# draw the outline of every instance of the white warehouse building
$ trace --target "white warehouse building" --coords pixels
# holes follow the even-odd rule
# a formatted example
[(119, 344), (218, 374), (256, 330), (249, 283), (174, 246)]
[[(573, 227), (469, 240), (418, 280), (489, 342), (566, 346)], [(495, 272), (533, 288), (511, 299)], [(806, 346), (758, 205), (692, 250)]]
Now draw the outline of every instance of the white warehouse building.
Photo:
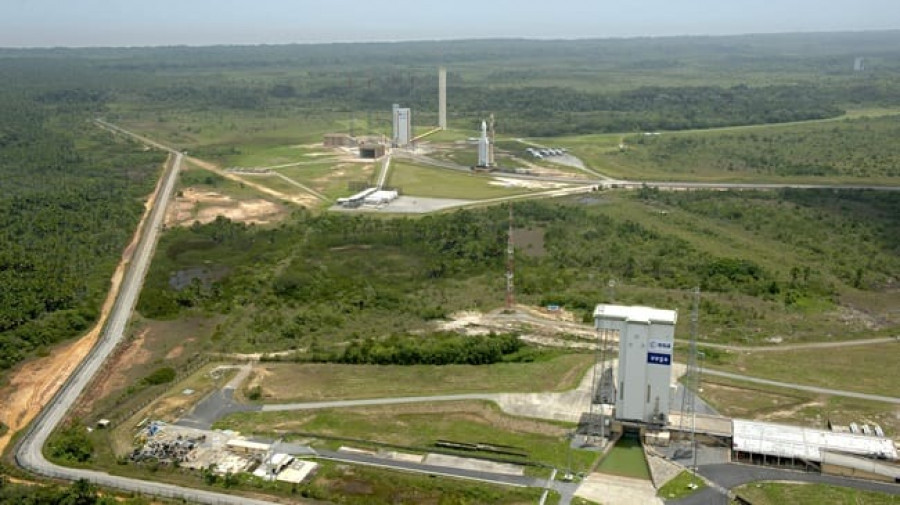
[(677, 319), (677, 311), (638, 306), (602, 305), (595, 307), (594, 318), (597, 329), (618, 331), (619, 337), (619, 356), (616, 389), (615, 416), (616, 420), (665, 425), (668, 420), (672, 391), (672, 368), (674, 345), (674, 330)]

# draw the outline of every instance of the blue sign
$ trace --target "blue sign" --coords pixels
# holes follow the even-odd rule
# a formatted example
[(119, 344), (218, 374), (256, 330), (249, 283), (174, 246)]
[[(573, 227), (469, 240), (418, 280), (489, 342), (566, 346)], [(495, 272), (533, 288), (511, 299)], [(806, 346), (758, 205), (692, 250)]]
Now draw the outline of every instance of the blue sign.
[(667, 354), (654, 353), (650, 352), (647, 356), (647, 362), (651, 364), (666, 365), (671, 365), (671, 355)]

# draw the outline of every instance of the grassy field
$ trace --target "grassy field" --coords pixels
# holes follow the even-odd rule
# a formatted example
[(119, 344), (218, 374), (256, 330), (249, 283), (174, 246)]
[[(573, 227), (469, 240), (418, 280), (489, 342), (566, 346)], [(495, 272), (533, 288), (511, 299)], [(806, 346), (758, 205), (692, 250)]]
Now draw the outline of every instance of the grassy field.
[[(611, 195), (599, 209), (617, 222), (631, 221), (661, 236), (682, 240), (696, 251), (719, 257), (738, 258), (752, 262), (770, 272), (786, 287), (798, 270), (810, 270), (818, 285), (837, 291), (837, 296), (810, 296), (794, 299), (788, 307), (779, 298), (732, 293), (717, 293), (706, 289), (703, 295), (701, 337), (716, 341), (727, 339), (748, 344), (761, 343), (761, 337), (780, 336), (786, 341), (848, 339), (893, 334), (890, 329), (900, 321), (894, 308), (900, 299), (894, 289), (859, 290), (853, 287), (856, 275), (861, 274), (861, 285), (891, 282), (865, 278), (872, 267), (885, 277), (898, 257), (890, 252), (893, 239), (887, 237), (877, 240), (862, 238), (878, 236), (885, 230), (879, 223), (884, 218), (871, 208), (854, 215), (854, 203), (848, 199), (805, 203), (784, 201), (762, 193), (741, 198), (731, 196), (706, 200), (689, 195), (663, 195), (659, 199), (621, 198)], [(836, 239), (827, 231), (836, 229), (858, 236), (858, 240)], [(654, 282), (651, 277), (635, 284)], [(867, 252), (860, 256), (858, 248), (865, 248)], [(844, 307), (838, 308), (835, 302), (842, 302)]]
[(643, 479), (650, 479), (650, 472), (640, 442), (632, 439), (622, 438), (616, 444), (608, 453), (600, 463), (597, 469), (599, 472), (627, 477)]
[(188, 162), (187, 169), (181, 171), (178, 187), (178, 189), (183, 189), (187, 187), (191, 187), (202, 190), (215, 192), (232, 198), (236, 200), (265, 199), (271, 199), (272, 197), (264, 194), (257, 190), (242, 183), (226, 178), (197, 166), (192, 163)]
[(609, 176), (637, 180), (687, 180), (713, 182), (792, 182), (897, 184), (900, 176), (895, 168), (897, 153), (887, 139), (894, 137), (900, 126), (900, 117), (895, 109), (865, 109), (842, 117), (840, 121), (821, 120), (771, 125), (758, 125), (663, 133), (659, 135), (634, 135), (604, 134), (541, 139), (567, 147), (591, 167)]
[[(900, 431), (900, 407), (894, 404), (815, 394), (783, 388), (778, 388), (717, 377), (703, 376), (702, 397), (724, 416), (806, 426), (825, 429), (829, 420), (837, 425), (849, 425), (852, 421), (861, 424), (879, 424), (888, 436), (896, 436)], [(797, 370), (804, 371), (803, 366), (797, 366)]]
[(900, 383), (900, 369), (896, 367), (897, 357), (900, 353), (900, 342), (892, 342), (883, 344), (854, 346), (836, 349), (810, 349), (776, 352), (752, 352), (730, 353), (726, 355), (727, 366), (714, 365), (710, 368), (735, 370), (752, 376), (816, 386), (891, 396), (897, 396)]
[(349, 182), (357, 182), (374, 181), (381, 164), (366, 163), (334, 162), (317, 162), (296, 166), (278, 168), (276, 171), (286, 176), (334, 199), (347, 196), (355, 192), (349, 188)]
[[(684, 471), (658, 489), (657, 495), (661, 498), (671, 500), (675, 500), (683, 498), (692, 494), (706, 487), (706, 483), (702, 478), (696, 477), (687, 471)], [(693, 483), (698, 487), (692, 489), (688, 486)]]
[(596, 452), (569, 450), (567, 434), (574, 426), (504, 415), (494, 404), (486, 402), (442, 402), (440, 403), (399, 405), (299, 412), (246, 413), (233, 414), (216, 423), (215, 427), (262, 434), (299, 432), (335, 437), (344, 437), (415, 448), (427, 451), (438, 440), (448, 440), (467, 443), (483, 443), (513, 447), (515, 451), (528, 453), (528, 461), (563, 467), (571, 461), (574, 471), (586, 471), (596, 456)]
[(755, 505), (779, 505), (783, 504), (802, 505), (816, 505), (826, 503), (832, 505), (884, 505), (900, 503), (900, 496), (821, 484), (787, 483), (771, 483), (766, 482), (745, 485), (734, 490), (735, 492)]
[(300, 163), (320, 161), (331, 161), (335, 155), (331, 149), (324, 149), (320, 143), (312, 144), (267, 146), (269, 145), (251, 145), (238, 147), (240, 154), (230, 155), (225, 158), (229, 166), (249, 168), (264, 168), (293, 163)]
[[(206, 481), (200, 472), (167, 466), (122, 464), (105, 457), (92, 463), (92, 468), (100, 468), (112, 474), (164, 482), (186, 487), (210, 490), (260, 499), (260, 495), (293, 502), (298, 500), (356, 505), (410, 503), (457, 503), (522, 505), (536, 503), (543, 490), (535, 488), (516, 488), (471, 481), (448, 479), (437, 479), (427, 475), (394, 471), (385, 469), (321, 461), (312, 479), (300, 486), (276, 481), (270, 482), (245, 474), (236, 474), (227, 484), (221, 476), (212, 483)], [(547, 503), (558, 503), (556, 494)]]
[(502, 363), (490, 365), (451, 365), (439, 366), (423, 365), (401, 366), (266, 363), (262, 364), (262, 371), (249, 384), (260, 384), (265, 402), (316, 401), (330, 399), (352, 399), (480, 392), (529, 392), (570, 390), (577, 386), (594, 359), (591, 354), (566, 354), (548, 360), (529, 363)]
[(286, 111), (276, 114), (266, 110), (246, 110), (223, 108), (212, 110), (189, 110), (124, 102), (110, 103), (111, 114), (107, 117), (121, 126), (182, 149), (188, 149), (194, 155), (221, 163), (231, 159), (238, 159), (245, 150), (252, 156), (255, 152), (271, 149), (280, 149), (288, 146), (305, 145), (321, 142), (323, 133), (340, 130), (340, 117), (330, 112), (318, 112), (306, 115), (300, 120)]
[[(77, 411), (81, 415), (88, 415), (92, 421), (102, 417), (117, 418), (135, 407), (163, 394), (171, 384), (142, 388), (140, 381), (159, 368), (166, 366), (174, 368), (179, 373), (187, 369), (190, 363), (209, 349), (208, 337), (221, 318), (198, 316), (171, 321), (153, 321), (137, 317), (132, 321), (129, 338), (113, 355), (110, 364), (92, 384), (85, 399)], [(201, 391), (207, 385), (199, 384), (184, 386)], [(185, 402), (193, 399), (185, 397)]]
[(278, 192), (289, 197), (296, 194), (304, 194), (308, 193), (301, 188), (275, 175), (242, 175), (245, 179)]
[(528, 193), (528, 190), (520, 188), (512, 189), (491, 185), (492, 178), (486, 176), (452, 171), (444, 169), (417, 166), (404, 163), (392, 162), (387, 184), (392, 187), (399, 188), (403, 195), (442, 198), (454, 198), (474, 200), (486, 199)]

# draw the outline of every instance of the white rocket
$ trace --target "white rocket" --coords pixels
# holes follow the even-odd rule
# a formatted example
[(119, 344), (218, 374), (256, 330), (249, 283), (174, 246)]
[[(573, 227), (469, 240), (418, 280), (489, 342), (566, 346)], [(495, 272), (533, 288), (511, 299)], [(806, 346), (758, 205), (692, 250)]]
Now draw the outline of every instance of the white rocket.
[(490, 149), (486, 122), (482, 120), (481, 131), (481, 135), (478, 142), (478, 160), (477, 167), (487, 167), (490, 165), (489, 154)]

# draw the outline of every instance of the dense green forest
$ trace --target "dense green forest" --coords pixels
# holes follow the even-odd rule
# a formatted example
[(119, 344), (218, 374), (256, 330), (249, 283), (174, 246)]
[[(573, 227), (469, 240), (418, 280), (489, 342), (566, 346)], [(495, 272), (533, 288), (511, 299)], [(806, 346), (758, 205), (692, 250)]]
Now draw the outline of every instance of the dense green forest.
[(0, 286), (0, 369), (11, 366), (36, 349), (45, 348), (85, 330), (95, 319), (109, 285), (109, 278), (143, 211), (142, 200), (152, 188), (165, 157), (159, 153), (146, 151), (138, 145), (117, 139), (85, 121), (94, 103), (90, 97), (64, 98), (10, 91), (0, 95)]
[(613, 158), (639, 165), (664, 166), (673, 176), (709, 170), (767, 176), (846, 176), (862, 178), (900, 177), (900, 146), (895, 140), (900, 137), (900, 118), (891, 116), (793, 126), (789, 129), (783, 128), (760, 129), (753, 131), (720, 132), (715, 135), (691, 134), (656, 136), (628, 136), (629, 150), (607, 155)]
[[(900, 32), (864, 33), (562, 41), (521, 41), (515, 40), (188, 48), (76, 49), (0, 50), (0, 67), (14, 84), (31, 83), (50, 100), (87, 100), (106, 105), (109, 119), (127, 121), (168, 120), (173, 111), (197, 117), (209, 114), (229, 123), (244, 114), (273, 119), (294, 116), (325, 119), (317, 128), (353, 117), (373, 121), (366, 129), (384, 129), (392, 102), (412, 106), (416, 125), (436, 124), (436, 65), (447, 65), (451, 125), (469, 129), (488, 113), (497, 112), (499, 133), (534, 136), (663, 129), (675, 130), (835, 117), (847, 108), (899, 106)], [(866, 56), (868, 72), (853, 73), (853, 58)], [(202, 139), (171, 137), (182, 147), (197, 148)], [(59, 78), (64, 76), (67, 85), (60, 89)]]
[(120, 500), (110, 496), (101, 496), (97, 487), (84, 480), (80, 480), (67, 487), (48, 486), (39, 484), (30, 485), (16, 484), (9, 482), (4, 476), (0, 474), (0, 505), (60, 505), (64, 504), (83, 505), (141, 504), (150, 502), (142, 499), (132, 499)]
[[(516, 204), (516, 226), (544, 230), (543, 256), (518, 250), (516, 283), (520, 301), (534, 303), (559, 303), (588, 317), (594, 305), (604, 300), (605, 279), (620, 280), (619, 301), (687, 307), (689, 289), (699, 285), (708, 296), (702, 308), (708, 331), (727, 339), (753, 328), (774, 331), (786, 314), (796, 313), (799, 319), (811, 307), (830, 311), (846, 290), (882, 291), (893, 288), (900, 265), (900, 250), (896, 230), (900, 228), (900, 201), (894, 194), (873, 192), (790, 191), (729, 194), (716, 192), (664, 193), (647, 189), (631, 197), (606, 197), (597, 201), (531, 202)], [(506, 211), (502, 207), (414, 218), (391, 219), (296, 212), (293, 220), (274, 229), (259, 229), (222, 220), (169, 232), (163, 239), (137, 308), (145, 317), (170, 318), (192, 312), (225, 314), (226, 318), (212, 339), (223, 349), (279, 350), (324, 347), (336, 342), (358, 342), (418, 331), (426, 322), (462, 309), (490, 309), (502, 305), (505, 267)], [(751, 250), (720, 245), (738, 240), (757, 244)], [(817, 329), (801, 324), (790, 331), (800, 336)], [(329, 361), (353, 360), (338, 355)]]
[[(32, 353), (84, 330), (95, 318), (111, 272), (142, 211), (141, 201), (151, 189), (164, 157), (98, 130), (89, 120), (101, 116), (202, 154), (235, 150), (235, 143), (277, 134), (279, 142), (317, 139), (322, 132), (346, 127), (349, 118), (365, 119), (365, 130), (385, 129), (391, 102), (412, 106), (418, 126), (436, 123), (436, 65), (448, 66), (451, 125), (468, 129), (488, 112), (497, 112), (500, 133), (528, 135), (697, 128), (835, 117), (850, 108), (900, 107), (900, 32), (566, 41), (479, 41), (188, 48), (66, 49), (0, 49), (0, 215), (0, 368), (7, 368)], [(150, 317), (173, 317), (187, 306), (225, 313), (237, 305), (282, 307), (239, 319), (239, 339), (277, 342), (324, 338), (341, 325), (360, 338), (375, 333), (357, 314), (391, 316), (391, 332), (399, 333), (465, 305), (488, 305), (502, 285), (496, 275), (503, 262), (502, 217), (490, 210), (417, 220), (385, 221), (301, 214), (282, 230), (256, 230), (225, 222), (171, 233), (140, 307)], [(531, 218), (535, 226), (546, 227), (552, 257), (525, 260), (521, 289), (526, 295), (571, 297), (574, 291), (557, 288), (569, 273), (544, 274), (546, 261), (558, 269), (587, 268), (667, 289), (698, 283), (714, 291), (781, 300), (788, 281), (777, 268), (735, 256), (719, 257), (676, 236), (663, 235), (640, 224), (565, 205), (558, 210), (538, 205), (549, 220)], [(894, 131), (875, 119), (848, 123), (844, 145), (812, 130), (792, 132), (783, 143), (797, 149), (769, 151), (770, 134), (740, 134), (711, 141), (666, 136), (626, 154), (685, 167), (693, 156), (711, 164), (764, 173), (843, 173), (895, 177), (895, 152), (886, 146)], [(210, 255), (218, 267), (185, 289), (166, 288), (169, 273)], [(846, 259), (847, 266), (829, 273), (844, 282), (862, 268), (858, 285), (881, 283), (881, 268)], [(838, 151), (845, 156), (832, 165), (815, 163), (816, 155)], [(288, 257), (290, 262), (268, 277), (253, 272)], [(805, 288), (810, 296), (832, 292), (825, 281)], [(853, 57), (867, 57), (867, 71), (852, 72)], [(656, 258), (632, 251), (635, 246), (656, 248)], [(580, 250), (552, 248), (565, 241), (583, 244)], [(596, 297), (578, 294), (581, 306)]]

